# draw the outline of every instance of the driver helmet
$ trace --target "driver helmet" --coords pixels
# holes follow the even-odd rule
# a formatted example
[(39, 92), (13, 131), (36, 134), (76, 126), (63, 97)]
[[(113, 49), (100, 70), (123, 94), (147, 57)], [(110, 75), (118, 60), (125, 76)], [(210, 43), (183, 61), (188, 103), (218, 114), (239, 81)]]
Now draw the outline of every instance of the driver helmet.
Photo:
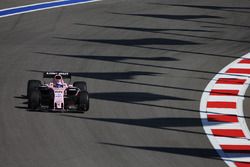
[(63, 83), (62, 76), (60, 75), (55, 75), (54, 80), (54, 86), (58, 88), (62, 88), (63, 87)]

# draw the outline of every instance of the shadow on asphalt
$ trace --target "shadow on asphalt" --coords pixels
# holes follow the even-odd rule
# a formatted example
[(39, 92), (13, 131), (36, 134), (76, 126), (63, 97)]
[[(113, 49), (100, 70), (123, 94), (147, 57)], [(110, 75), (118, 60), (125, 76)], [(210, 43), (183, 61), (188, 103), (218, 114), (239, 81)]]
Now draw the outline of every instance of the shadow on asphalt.
[(101, 43), (117, 45), (130, 46), (139, 46), (144, 45), (142, 46), (153, 45), (197, 45), (202, 43), (200, 43), (189, 41), (181, 40), (166, 38), (149, 38), (131, 39), (78, 39), (62, 37), (55, 37), (53, 38), (67, 40), (72, 40), (86, 42), (90, 42)]
[(244, 25), (232, 24), (228, 23), (224, 23), (220, 21), (216, 22), (217, 21), (203, 21), (200, 19), (225, 19), (224, 17), (208, 15), (180, 15), (162, 14), (135, 14), (121, 13), (117, 13), (111, 12), (110, 14), (120, 15), (129, 16), (134, 16), (145, 17), (152, 18), (165, 19), (181, 21), (185, 22), (202, 23), (203, 23), (222, 26), (228, 26), (241, 28), (245, 28), (249, 29), (250, 27), (250, 26)]
[(207, 71), (203, 70), (198, 70), (185, 68), (177, 67), (165, 66), (153, 64), (147, 64), (132, 62), (130, 62), (116, 61), (120, 58), (113, 58), (113, 56), (100, 56), (78, 55), (71, 55), (63, 54), (49, 53), (41, 52), (37, 52), (35, 53), (47, 55), (58, 56), (74, 58), (85, 59), (98, 60), (105, 61), (114, 62), (122, 64), (135, 65), (139, 66), (150, 67), (164, 69), (175, 70), (182, 71), (186, 71), (199, 73), (210, 74), (217, 74), (218, 72)]
[(92, 118), (66, 114), (61, 114), (60, 116), (78, 119), (88, 120), (95, 121), (99, 121), (109, 123), (113, 123), (126, 125), (143, 127), (150, 128), (165, 130), (183, 133), (189, 133), (199, 135), (207, 135), (203, 132), (200, 132), (188, 130), (184, 127), (202, 127), (201, 120), (200, 118), (174, 118), (170, 117), (166, 118), (146, 118), (136, 119), (116, 118)]
[[(239, 57), (225, 55), (209, 53), (206, 53), (195, 51), (182, 50), (178, 49), (164, 48), (152, 47), (153, 44), (147, 44), (147, 46), (142, 45), (138, 45), (138, 43), (135, 43), (132, 45), (129, 44), (127, 39), (124, 40), (126, 41), (118, 40), (114, 40), (96, 39), (79, 39), (60, 37), (53, 37), (56, 39), (66, 40), (77, 41), (88, 42), (99, 43), (117, 45), (128, 46), (138, 48), (153, 50), (167, 51), (180, 53), (189, 54), (199, 55), (206, 56), (218, 57), (227, 58), (232, 58), (234, 59)], [(194, 43), (192, 45), (199, 45), (202, 43)], [(185, 41), (181, 41), (181, 42), (183, 46)], [(139, 39), (134, 39), (133, 43), (134, 42)], [(185, 44), (186, 45), (188, 45), (188, 43)], [(174, 45), (176, 44), (171, 44)], [(173, 40), (172, 42), (174, 42)]]
[(193, 8), (202, 9), (215, 10), (220, 11), (231, 12), (244, 13), (248, 14), (250, 9), (250, 7), (239, 7), (233, 6), (235, 7), (223, 6), (214, 6), (208, 5), (210, 6), (193, 5), (186, 5), (172, 4), (156, 3), (149, 3), (147, 4), (155, 5), (168, 6), (185, 7)]
[(162, 152), (162, 153), (175, 154), (181, 155), (198, 157), (211, 159), (220, 160), (221, 160), (220, 156), (218, 154), (215, 150), (216, 149), (200, 148), (193, 148), (175, 147), (163, 147), (157, 146), (159, 147), (149, 146), (133, 146), (117, 144), (109, 143), (99, 143), (101, 144), (109, 146), (124, 148), (129, 149), (135, 149), (147, 151)]
[(186, 37), (197, 38), (209, 40), (217, 40), (224, 41), (229, 42), (227, 41), (233, 42), (248, 43), (249, 45), (250, 41), (237, 40), (231, 39), (222, 38), (212, 37), (197, 35), (193, 35), (180, 33), (170, 32), (161, 32), (164, 31), (182, 31), (186, 33), (189, 32), (214, 32), (216, 31), (202, 30), (191, 30), (185, 29), (187, 30), (177, 29), (162, 29), (146, 28), (128, 27), (110, 26), (93, 25), (89, 24), (83, 24), (77, 23), (76, 25), (88, 26), (92, 27), (107, 28), (113, 29), (126, 30), (134, 31), (145, 32), (158, 33), (168, 35), (173, 35), (182, 37)]

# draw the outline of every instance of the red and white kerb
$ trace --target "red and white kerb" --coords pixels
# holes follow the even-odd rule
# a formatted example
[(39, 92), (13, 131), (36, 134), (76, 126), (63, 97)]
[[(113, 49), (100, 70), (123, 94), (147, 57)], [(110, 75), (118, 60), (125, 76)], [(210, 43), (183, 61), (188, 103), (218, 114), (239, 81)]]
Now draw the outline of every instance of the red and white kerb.
[(244, 96), (250, 82), (250, 52), (248, 54), (236, 60), (227, 66), (218, 73), (210, 82), (206, 88), (202, 96), (200, 106), (200, 114), (202, 121), (203, 126), (206, 133), (209, 139), (213, 146), (228, 166), (233, 167), (250, 167), (250, 133), (244, 118), (243, 109), (243, 104)]

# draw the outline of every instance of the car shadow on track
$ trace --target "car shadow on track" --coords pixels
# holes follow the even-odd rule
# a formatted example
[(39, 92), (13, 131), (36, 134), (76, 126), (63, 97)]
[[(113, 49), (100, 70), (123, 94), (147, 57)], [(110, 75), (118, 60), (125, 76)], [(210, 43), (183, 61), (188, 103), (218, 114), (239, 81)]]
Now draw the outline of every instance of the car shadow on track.
[(18, 96), (14, 96), (15, 99), (19, 99), (23, 101), (22, 102), (23, 106), (15, 106), (15, 108), (20, 109), (27, 110), (28, 112), (28, 99), (26, 95), (22, 95)]

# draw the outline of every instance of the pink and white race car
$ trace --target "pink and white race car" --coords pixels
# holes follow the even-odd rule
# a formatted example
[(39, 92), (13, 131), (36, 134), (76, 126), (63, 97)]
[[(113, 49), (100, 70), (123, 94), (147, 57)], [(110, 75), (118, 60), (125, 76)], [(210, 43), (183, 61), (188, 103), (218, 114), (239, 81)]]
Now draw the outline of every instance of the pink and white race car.
[(59, 111), (66, 112), (75, 111), (84, 112), (89, 110), (89, 96), (87, 90), (87, 86), (85, 82), (81, 81), (74, 82), (73, 85), (65, 82), (64, 79), (71, 79), (71, 74), (63, 72), (45, 72), (43, 75), (43, 79), (48, 78), (52, 79), (52, 82), (47, 83), (44, 81), (43, 85), (40, 80), (29, 80), (27, 88), (28, 106), (29, 110), (40, 110)]

